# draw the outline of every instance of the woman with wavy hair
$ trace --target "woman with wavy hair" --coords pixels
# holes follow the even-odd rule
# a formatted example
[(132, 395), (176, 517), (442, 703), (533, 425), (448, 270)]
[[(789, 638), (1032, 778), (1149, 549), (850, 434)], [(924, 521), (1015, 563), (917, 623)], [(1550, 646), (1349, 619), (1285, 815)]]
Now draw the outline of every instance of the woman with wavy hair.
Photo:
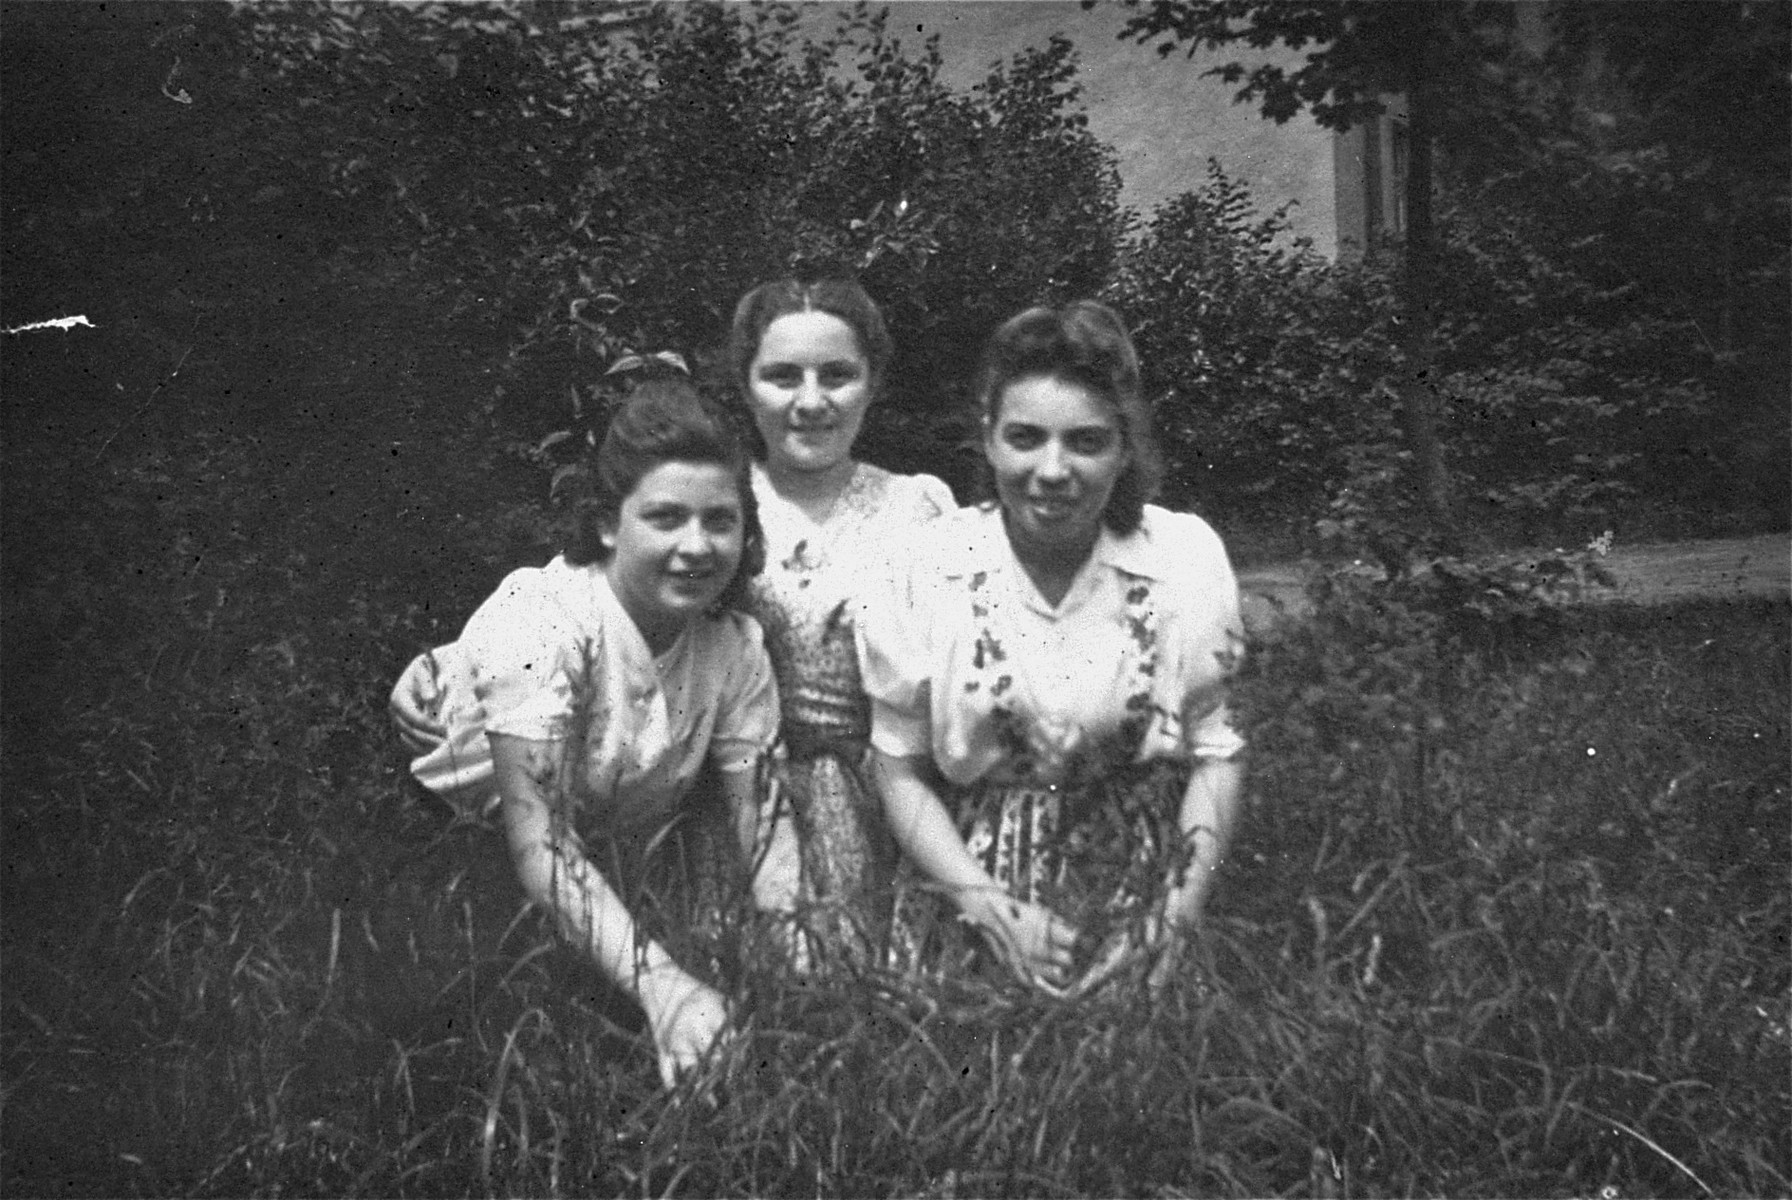
[(1162, 474), (1133, 344), (1116, 312), (1094, 301), (1023, 311), (1000, 327), (987, 344), (976, 386), (983, 450), (995, 499), (927, 526), (896, 555), (887, 585), (868, 589), (857, 624), (880, 788), (893, 835), (917, 869), (1021, 979), (1058, 993), (1086, 990), (1125, 964), (1149, 959), (1156, 980), (1171, 972), (1182, 934), (1197, 923), (1233, 830), (1240, 794), (1242, 741), (1230, 719), (1225, 690), (1243, 644), (1237, 585), (1223, 544), (1206, 521), (1150, 504)]
[(544, 567), (515, 570), (475, 612), (457, 641), (429, 658), (444, 671), (432, 693), (445, 736), (434, 741), (420, 780), (478, 810), (495, 794), (517, 876), (525, 893), (610, 980), (641, 1005), (666, 1083), (707, 1052), (728, 1025), (728, 1005), (691, 929), (731, 902), (731, 871), (705, 845), (697, 782), (707, 769), (730, 815), (756, 907), (788, 915), (795, 901), (797, 867), (791, 830), (759, 802), (758, 769), (777, 732), (777, 691), (758, 623), (741, 611), (748, 581), (762, 569), (764, 550), (746, 453), (727, 418), (681, 380), (640, 385), (618, 409), (598, 450), (579, 475), (563, 552)]

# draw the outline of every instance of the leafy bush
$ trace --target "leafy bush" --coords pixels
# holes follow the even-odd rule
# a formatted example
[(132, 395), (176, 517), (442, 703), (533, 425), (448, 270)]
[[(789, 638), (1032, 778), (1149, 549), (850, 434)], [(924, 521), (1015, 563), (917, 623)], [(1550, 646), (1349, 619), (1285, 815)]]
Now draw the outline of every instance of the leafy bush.
[[(1164, 205), (1127, 253), (1111, 295), (1133, 319), (1171, 461), (1173, 496), (1247, 528), (1321, 521), (1320, 540), (1386, 562), (1397, 575), (1413, 557), (1434, 552), (1402, 468), (1408, 454), (1396, 418), (1395, 381), (1402, 366), (1393, 258), (1373, 255), (1362, 264), (1328, 264), (1290, 241), (1284, 214), (1257, 215), (1248, 191), (1212, 163), (1207, 185)], [(1625, 506), (1643, 490), (1660, 486), (1672, 459), (1714, 436), (1708, 368), (1689, 325), (1629, 286), (1600, 283), (1594, 249), (1570, 236), (1574, 228), (1504, 204), (1500, 195), (1450, 193), (1437, 213), (1444, 257), (1435, 360), (1449, 463), (1482, 533), (1517, 543), (1585, 536), (1602, 527), (1621, 527)]]
[(512, 332), (511, 380), (500, 408), (515, 431), (552, 429), (568, 387), (584, 388), (623, 352), (669, 348), (712, 361), (735, 299), (756, 282), (796, 270), (857, 272), (889, 312), (900, 351), (865, 450), (893, 465), (938, 469), (951, 440), (937, 431), (960, 395), (982, 337), (999, 320), (1040, 298), (1094, 293), (1106, 277), (1123, 224), (1112, 153), (1089, 135), (1077, 104), (1072, 47), (1063, 38), (1018, 55), (968, 95), (945, 87), (933, 45), (911, 56), (890, 31), (886, 14), (851, 9), (833, 34), (808, 42), (785, 7), (659, 4), (563, 21), (550, 11), (496, 6), (249, 9), (237, 18), (257, 53), (245, 67), (264, 95), (253, 120), (297, 177), (283, 187), (326, 198), (331, 210), (356, 214), (368, 236), (404, 242), (458, 274), (467, 292), (485, 297)]
[(1366, 296), (1349, 273), (1333, 271), (1303, 246), (1287, 247), (1288, 225), (1283, 211), (1258, 218), (1248, 189), (1210, 161), (1207, 184), (1160, 207), (1145, 234), (1128, 251), (1112, 297), (1132, 322), (1172, 472), (1167, 484), (1175, 498), (1249, 520), (1297, 520), (1349, 479), (1348, 446), (1387, 442), (1392, 436), (1391, 418), (1363, 400), (1391, 369), (1391, 294)]

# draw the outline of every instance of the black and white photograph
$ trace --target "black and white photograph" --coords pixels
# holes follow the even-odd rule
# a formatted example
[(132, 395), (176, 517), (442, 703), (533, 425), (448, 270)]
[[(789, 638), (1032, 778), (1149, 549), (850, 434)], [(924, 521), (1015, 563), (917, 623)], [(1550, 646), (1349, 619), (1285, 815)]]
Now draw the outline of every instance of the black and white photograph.
[(1792, 1197), (1792, 0), (0, 0), (0, 1194), (19, 1197), (1558, 1197)]

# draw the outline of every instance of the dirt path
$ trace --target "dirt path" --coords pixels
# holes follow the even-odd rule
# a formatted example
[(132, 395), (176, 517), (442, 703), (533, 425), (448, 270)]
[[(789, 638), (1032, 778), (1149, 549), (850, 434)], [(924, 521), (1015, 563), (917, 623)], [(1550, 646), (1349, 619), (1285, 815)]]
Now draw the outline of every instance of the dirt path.
[[(1604, 561), (1618, 583), (1606, 598), (1614, 602), (1661, 603), (1698, 597), (1786, 597), (1792, 594), (1792, 535), (1781, 533), (1739, 538), (1615, 547)], [(1303, 586), (1306, 568), (1294, 563), (1241, 571), (1240, 578), (1247, 626), (1259, 627), (1283, 615), (1300, 616), (1309, 609)]]

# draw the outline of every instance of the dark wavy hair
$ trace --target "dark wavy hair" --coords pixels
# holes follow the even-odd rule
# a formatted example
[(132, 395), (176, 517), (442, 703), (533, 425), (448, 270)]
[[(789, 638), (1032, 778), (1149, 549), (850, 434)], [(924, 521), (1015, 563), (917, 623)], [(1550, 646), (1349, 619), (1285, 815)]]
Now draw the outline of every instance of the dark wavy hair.
[(611, 554), (601, 535), (618, 521), (622, 504), (648, 473), (666, 462), (713, 464), (725, 468), (735, 480), (744, 522), (741, 564), (718, 600), (720, 607), (741, 607), (748, 580), (762, 571), (765, 559), (764, 537), (752, 488), (750, 457), (730, 417), (686, 380), (677, 377), (647, 380), (636, 386), (614, 413), (600, 447), (563, 480), (556, 499), (563, 512), (563, 555), (571, 566), (605, 562)]
[[(983, 427), (991, 429), (999, 418), (1001, 396), (1010, 385), (1029, 376), (1056, 379), (1082, 386), (1114, 408), (1129, 458), (1102, 513), (1103, 524), (1121, 536), (1138, 529), (1144, 505), (1156, 498), (1165, 473), (1151, 415), (1143, 396), (1137, 352), (1117, 312), (1093, 300), (1078, 300), (1058, 308), (1034, 307), (1014, 316), (999, 327), (986, 344), (976, 379), (975, 394)], [(994, 494), (992, 473), (986, 460), (981, 469), (986, 492)]]
[(883, 380), (894, 349), (881, 309), (857, 281), (847, 278), (824, 278), (807, 282), (789, 277), (760, 284), (744, 295), (735, 308), (729, 336), (729, 361), (732, 380), (741, 398), (750, 395), (749, 374), (766, 329), (780, 317), (801, 312), (822, 312), (840, 319), (852, 330), (867, 361), (874, 395)]

